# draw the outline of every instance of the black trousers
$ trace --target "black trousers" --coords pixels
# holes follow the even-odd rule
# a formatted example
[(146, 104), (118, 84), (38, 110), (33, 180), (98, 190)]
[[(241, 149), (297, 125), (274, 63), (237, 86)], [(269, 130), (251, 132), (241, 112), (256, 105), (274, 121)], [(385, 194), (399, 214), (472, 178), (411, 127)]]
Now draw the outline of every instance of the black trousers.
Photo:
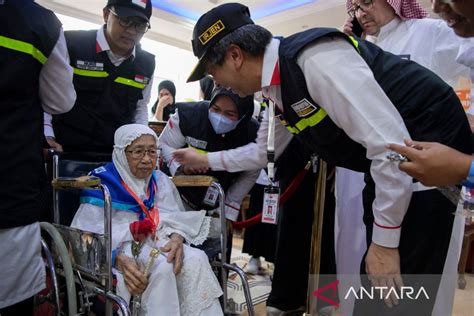
[(0, 315), (3, 316), (26, 316), (33, 315), (34, 305), (34, 301), (33, 297), (32, 297), (25, 300), (15, 304), (2, 309), (0, 309)]
[[(423, 299), (425, 295), (416, 300), (403, 299), (397, 306), (388, 309), (385, 304), (379, 300), (356, 300), (354, 315), (423, 315), (431, 315), (448, 250), (453, 226), (455, 206), (437, 190), (435, 189), (426, 191), (414, 192), (407, 212), (402, 223), (402, 228), (399, 249), (401, 271), (405, 286), (412, 286), (417, 292), (422, 286), (426, 291), (430, 299)], [(367, 245), (371, 244), (373, 223), (372, 203), (375, 196), (375, 186), (372, 180), (366, 178), (366, 186), (363, 193), (364, 213), (364, 222), (366, 226), (367, 238)], [(370, 288), (370, 284), (365, 273), (365, 255), (361, 265), (361, 277), (362, 285)]]

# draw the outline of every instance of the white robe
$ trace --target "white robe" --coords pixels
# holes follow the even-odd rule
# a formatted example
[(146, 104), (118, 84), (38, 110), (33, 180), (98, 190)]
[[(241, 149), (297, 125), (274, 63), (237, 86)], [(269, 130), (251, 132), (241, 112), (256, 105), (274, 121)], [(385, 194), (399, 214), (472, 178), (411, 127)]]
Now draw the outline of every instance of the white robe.
[[(173, 264), (166, 262), (167, 253), (159, 255), (150, 271), (149, 283), (142, 296), (142, 306), (141, 315), (159, 316), (182, 315), (223, 315), (218, 299), (223, 294), (220, 286), (211, 268), (206, 254), (202, 251), (185, 244), (183, 266), (181, 272), (175, 276), (173, 272)], [(160, 216), (160, 222), (157, 234), (159, 238), (156, 247), (164, 246), (169, 240), (167, 236), (174, 232), (184, 237), (187, 243), (200, 244), (205, 240), (209, 232), (210, 218), (205, 217), (205, 211), (195, 212), (183, 212), (184, 208), (177, 191), (170, 179), (158, 170), (157, 175), (157, 195), (155, 199), (155, 204), (158, 208)], [(112, 248), (115, 249), (121, 246), (126, 255), (131, 257), (130, 242), (132, 238), (129, 228), (129, 224), (138, 220), (137, 214), (118, 210), (112, 210)], [(103, 208), (89, 204), (81, 204), (70, 226), (84, 230), (103, 234)], [(123, 276), (118, 272), (117, 293), (128, 302), (131, 296), (124, 283)], [(146, 244), (140, 253), (139, 261), (148, 262), (150, 247)]]
[[(433, 71), (450, 85), (455, 85), (460, 77), (470, 78), (470, 69), (456, 62), (460, 45), (467, 41), (460, 38), (442, 20), (426, 19), (414, 19), (402, 21), (397, 17), (382, 28), (377, 36), (368, 36), (367, 40), (374, 43), (383, 49), (399, 56), (416, 62)], [(366, 250), (365, 236), (365, 227), (362, 221), (363, 210), (362, 199), (362, 190), (365, 186), (363, 174), (342, 168), (337, 168), (336, 177), (336, 222), (335, 237), (337, 270), (341, 280), (339, 294), (344, 295), (350, 286), (360, 288), (360, 283), (354, 284), (345, 284), (343, 280), (355, 280), (350, 277), (342, 277), (342, 275), (357, 275), (360, 271), (360, 264), (362, 257)], [(449, 278), (443, 277), (440, 289), (445, 289), (444, 293), (438, 292), (438, 298), (444, 298), (444, 304), (436, 303), (432, 315), (447, 315), (451, 313), (454, 293), (454, 277), (460, 252), (459, 234), (463, 227), (460, 220), (456, 219), (453, 228), (453, 233), (446, 264), (443, 274)], [(354, 300), (344, 300), (341, 304), (342, 315), (352, 315)]]

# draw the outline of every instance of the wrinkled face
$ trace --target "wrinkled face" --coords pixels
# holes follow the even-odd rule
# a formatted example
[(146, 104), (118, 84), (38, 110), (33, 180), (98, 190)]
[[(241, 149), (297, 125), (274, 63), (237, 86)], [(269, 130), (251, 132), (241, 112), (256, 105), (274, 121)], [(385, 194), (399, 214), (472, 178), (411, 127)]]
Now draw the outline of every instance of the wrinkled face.
[(206, 72), (213, 77), (215, 86), (221, 86), (231, 90), (240, 97), (244, 97), (252, 94), (260, 90), (259, 81), (256, 87), (250, 77), (249, 70), (245, 58), (243, 53), (238, 46), (231, 44), (226, 53), (223, 63), (220, 65), (211, 64), (210, 62), (206, 62)]
[(142, 135), (131, 143), (125, 150), (126, 155), (129, 167), (131, 172), (135, 177), (140, 179), (144, 179), (151, 175), (156, 165), (158, 155), (157, 146), (156, 142), (154, 137), (150, 135)]
[(237, 121), (239, 118), (238, 110), (236, 105), (232, 100), (230, 97), (223, 95), (217, 97), (210, 107), (210, 111), (224, 116), (233, 121)]
[[(112, 51), (116, 54), (123, 56), (125, 56), (131, 53), (135, 45), (139, 44), (140, 41), (144, 33), (140, 32), (137, 32), (135, 25), (132, 22), (132, 26), (126, 27), (122, 26), (123, 20), (121, 24), (119, 17), (114, 14), (112, 10), (105, 8), (103, 12), (103, 15), (106, 26), (105, 32), (107, 41)], [(146, 21), (140, 18), (136, 17), (125, 17), (127, 23), (130, 23), (130, 20), (133, 20), (137, 23), (146, 23)]]
[(442, 19), (452, 28), (457, 35), (464, 37), (470, 37), (474, 36), (474, 1), (470, 0), (432, 0), (432, 8), (434, 12), (439, 14)]
[(380, 30), (380, 28), (390, 22), (395, 16), (393, 8), (388, 4), (386, 0), (353, 0), (352, 3), (356, 10), (355, 15), (358, 21), (362, 27), (366, 35), (376, 35)]
[(168, 89), (163, 88), (163, 90), (162, 88), (159, 92), (159, 98), (161, 98), (165, 96), (172, 96), (172, 95)]

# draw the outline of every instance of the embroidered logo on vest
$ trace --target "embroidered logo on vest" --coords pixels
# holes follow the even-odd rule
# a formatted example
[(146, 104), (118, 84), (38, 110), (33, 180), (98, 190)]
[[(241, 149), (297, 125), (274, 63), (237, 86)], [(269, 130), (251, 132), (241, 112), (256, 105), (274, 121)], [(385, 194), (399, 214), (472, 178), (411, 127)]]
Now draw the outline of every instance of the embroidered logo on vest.
[(291, 107), (296, 113), (299, 117), (305, 117), (314, 112), (317, 110), (317, 107), (311, 103), (305, 98), (291, 105)]
[(104, 69), (104, 64), (99, 62), (89, 61), (77, 60), (76, 65), (77, 68), (80, 69), (86, 70), (101, 71)]
[(187, 144), (192, 146), (193, 147), (205, 150), (207, 146), (207, 142), (202, 140), (199, 140), (189, 136), (186, 136), (185, 140)]

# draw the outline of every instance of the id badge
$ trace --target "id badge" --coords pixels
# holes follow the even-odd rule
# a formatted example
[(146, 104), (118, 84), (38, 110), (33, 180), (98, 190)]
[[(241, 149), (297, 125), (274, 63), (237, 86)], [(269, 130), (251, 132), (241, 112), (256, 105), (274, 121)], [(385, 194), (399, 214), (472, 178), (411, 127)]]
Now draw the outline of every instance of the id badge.
[(277, 187), (266, 187), (264, 190), (264, 198), (262, 214), (262, 223), (277, 224), (278, 216), (279, 201), (280, 193), (280, 189)]
[(210, 206), (214, 206), (217, 200), (218, 196), (218, 191), (217, 189), (213, 187), (209, 187), (203, 200), (203, 204), (204, 203)]

